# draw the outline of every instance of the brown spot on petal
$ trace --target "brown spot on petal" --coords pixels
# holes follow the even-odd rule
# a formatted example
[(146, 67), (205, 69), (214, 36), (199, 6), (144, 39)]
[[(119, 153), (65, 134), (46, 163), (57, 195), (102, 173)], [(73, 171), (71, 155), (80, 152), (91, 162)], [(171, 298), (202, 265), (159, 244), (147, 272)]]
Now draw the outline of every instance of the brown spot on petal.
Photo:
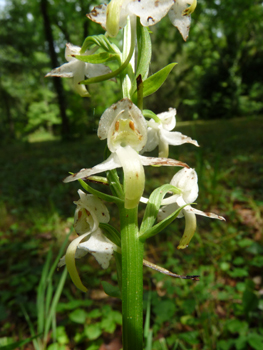
[(158, 7), (159, 5), (159, 0), (156, 0), (154, 3), (155, 7)]
[(84, 209), (87, 215), (90, 216), (91, 214), (86, 208)]
[(97, 9), (101, 9), (103, 6), (104, 5), (101, 5), (94, 7), (90, 13), (86, 15), (87, 17), (91, 19), (92, 15), (94, 17), (97, 17), (99, 15), (99, 11), (98, 13)]
[(78, 214), (78, 219), (80, 219), (82, 215), (82, 211), (79, 211)]
[(119, 129), (119, 121), (116, 121), (115, 126), (115, 130), (118, 131)]
[(150, 21), (153, 23), (155, 23), (155, 19), (154, 21), (153, 17), (149, 16), (147, 19), (147, 22), (151, 22)]
[(129, 123), (130, 130), (131, 128), (134, 132), (135, 130), (135, 128), (134, 123), (135, 122), (131, 121)]

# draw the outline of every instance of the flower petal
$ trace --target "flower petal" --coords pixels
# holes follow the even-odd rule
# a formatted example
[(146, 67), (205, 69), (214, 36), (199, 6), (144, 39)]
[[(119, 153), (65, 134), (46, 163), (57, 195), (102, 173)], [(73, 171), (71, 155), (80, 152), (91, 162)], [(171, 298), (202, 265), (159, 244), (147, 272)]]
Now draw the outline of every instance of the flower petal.
[(94, 22), (100, 24), (106, 31), (106, 21), (107, 5), (105, 4), (101, 4), (103, 5), (95, 6), (93, 9), (90, 13), (86, 15), (88, 18)]
[(154, 129), (150, 127), (148, 127), (147, 132), (147, 140), (146, 144), (140, 152), (142, 154), (146, 152), (150, 152), (152, 151), (158, 146), (159, 142), (158, 134), (158, 130)]
[(218, 219), (224, 221), (225, 221), (227, 220), (223, 217), (213, 213), (208, 212), (204, 212), (196, 209), (190, 206), (188, 206), (184, 208), (185, 211), (194, 213), (195, 214), (202, 216), (208, 217), (214, 219)]
[(176, 125), (176, 121), (175, 117), (176, 113), (176, 109), (174, 108), (169, 108), (169, 111), (161, 113), (157, 115), (160, 119), (162, 121), (162, 125), (164, 129), (169, 131), (174, 129), (174, 128)]
[(85, 71), (85, 75), (89, 78), (95, 77), (103, 75), (110, 73), (111, 73), (111, 69), (107, 66), (102, 64), (96, 64), (86, 63), (84, 73)]
[[(63, 64), (63, 65), (52, 70), (44, 76), (47, 77), (59, 77), (72, 78), (73, 76), (74, 66), (75, 62), (74, 61), (72, 62), (71, 60), (71, 62)], [(76, 58), (75, 61), (77, 61)]]
[(190, 26), (191, 22), (191, 16), (188, 16), (183, 14), (185, 10), (187, 7), (187, 3), (191, 3), (193, 1), (177, 0), (171, 8), (168, 15), (172, 23), (179, 31), (185, 41), (187, 40), (189, 33)]
[(177, 172), (172, 179), (170, 183), (174, 186), (178, 188), (182, 191), (182, 193), (180, 197), (177, 201), (178, 205), (182, 206), (186, 204), (187, 203), (193, 203), (196, 199), (198, 196), (198, 182), (197, 184), (198, 179), (197, 174), (194, 169), (190, 168), (186, 169), (184, 168)]
[(198, 147), (199, 147), (198, 143), (196, 140), (192, 140), (190, 137), (186, 136), (179, 132), (173, 132), (162, 129), (160, 132), (160, 137), (162, 141), (167, 143), (170, 145), (174, 145), (176, 146), (181, 145), (185, 143), (189, 143), (193, 144)]
[[(160, 221), (164, 220), (165, 219), (170, 215), (176, 211), (176, 210), (180, 208), (180, 207), (176, 202), (169, 205), (161, 207), (158, 213), (157, 220)], [(183, 210), (178, 214), (177, 218), (180, 218), (184, 216), (183, 211)]]
[(153, 25), (157, 23), (164, 17), (165, 17), (168, 12), (173, 4), (174, 4), (174, 0), (160, 0), (156, 1), (150, 0), (133, 0), (135, 1), (130, 1), (130, 3), (128, 6), (129, 11), (136, 15), (136, 16), (140, 17), (141, 24), (144, 26), (149, 26)]
[(148, 157), (142, 156), (140, 155), (140, 160), (141, 158), (142, 165), (146, 166), (150, 165), (169, 166), (176, 166), (189, 168), (189, 166), (185, 163), (169, 158)]
[(86, 169), (82, 169), (77, 173), (74, 174), (67, 177), (63, 180), (66, 183), (74, 181), (79, 179), (83, 179), (87, 177), (92, 175), (110, 170), (121, 167), (121, 165), (117, 156), (116, 153), (112, 153), (105, 161), (97, 165), (92, 168)]
[(124, 174), (125, 199), (125, 208), (129, 209), (133, 208), (137, 206), (144, 190), (145, 182), (145, 175), (143, 167), (141, 163), (140, 157), (136, 151), (130, 146), (124, 147), (119, 147), (116, 152), (118, 156), (120, 162), (123, 168)]
[(74, 223), (74, 227), (78, 235), (84, 234), (88, 231), (92, 231), (92, 232), (98, 228), (100, 222), (104, 223), (108, 223), (110, 219), (110, 215), (107, 208), (101, 200), (97, 197), (91, 194), (85, 194), (82, 190), (78, 190), (78, 195), (79, 193), (80, 199), (74, 202), (77, 206), (75, 213)]
[(74, 58), (74, 57), (71, 56), (77, 55), (81, 54), (80, 53), (81, 48), (78, 46), (74, 45), (70, 43), (68, 43), (66, 44), (65, 57), (68, 62), (69, 62), (75, 59)]
[(103, 235), (101, 230), (97, 229), (96, 231), (92, 232), (92, 234), (89, 240), (79, 244), (78, 249), (87, 252), (85, 253), (90, 252), (95, 258), (101, 266), (104, 269), (108, 268), (111, 257), (112, 259), (113, 251), (117, 249), (117, 247)]

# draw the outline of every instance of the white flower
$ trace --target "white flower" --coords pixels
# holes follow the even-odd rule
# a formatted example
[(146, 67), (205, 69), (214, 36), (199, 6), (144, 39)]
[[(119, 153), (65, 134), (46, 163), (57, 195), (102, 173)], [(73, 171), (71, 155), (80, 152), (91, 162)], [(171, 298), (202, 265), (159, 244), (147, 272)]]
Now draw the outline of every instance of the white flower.
[(137, 206), (144, 190), (145, 176), (143, 166), (150, 165), (179, 166), (188, 166), (185, 164), (175, 160), (164, 158), (157, 158), (145, 157), (138, 154), (146, 144), (147, 140), (147, 124), (139, 108), (128, 99), (122, 99), (122, 100), (108, 108), (103, 114), (100, 121), (98, 131), (98, 137), (101, 139), (107, 139), (108, 148), (113, 153), (105, 161), (89, 169), (83, 169), (79, 172), (67, 177), (63, 182), (70, 182), (99, 173), (117, 168), (122, 167), (124, 172), (125, 208), (133, 208)]
[(107, 268), (108, 266), (114, 250), (118, 251), (120, 249), (104, 236), (99, 226), (99, 223), (107, 223), (110, 218), (109, 213), (105, 205), (101, 201), (100, 199), (90, 194), (86, 194), (80, 190), (78, 191), (80, 198), (78, 201), (74, 202), (77, 206), (75, 213), (74, 224), (74, 228), (79, 236), (71, 242), (64, 257), (59, 261), (58, 268), (66, 264), (70, 276), (75, 285), (82, 291), (86, 292), (87, 288), (82, 283), (76, 267), (75, 260), (83, 257), (89, 252), (94, 256), (103, 269)]
[[(90, 78), (98, 76), (107, 74), (111, 72), (110, 68), (102, 64), (94, 64), (83, 62), (73, 57), (76, 55), (80, 55), (81, 48), (77, 46), (67, 43), (65, 53), (65, 57), (68, 62), (59, 67), (54, 69), (45, 76), (48, 77), (58, 77), (71, 78), (72, 80), (74, 90), (82, 97), (89, 97), (90, 95), (86, 88), (84, 84), (79, 84), (79, 82), (84, 80), (86, 77)], [(92, 51), (87, 51), (82, 55), (88, 55), (94, 52)]]
[(174, 128), (176, 124), (176, 120), (175, 117), (176, 113), (176, 109), (172, 108), (169, 108), (169, 111), (158, 114), (159, 121), (157, 122), (152, 119), (148, 122), (148, 133), (147, 142), (141, 153), (153, 151), (159, 145), (159, 157), (168, 157), (169, 151), (169, 145), (181, 145), (185, 143), (191, 143), (195, 145), (195, 146), (199, 146), (197, 142), (179, 132), (171, 132)]
[[(192, 203), (196, 200), (198, 196), (198, 192), (197, 175), (194, 169), (186, 169), (184, 168), (177, 172), (175, 176), (172, 179), (170, 183), (181, 190), (181, 194), (176, 194), (164, 199), (162, 202), (165, 206), (160, 209), (158, 215), (158, 220), (163, 220), (178, 209), (188, 203)], [(202, 211), (195, 209), (189, 205), (186, 205), (183, 209), (178, 216), (179, 217), (185, 216), (185, 230), (183, 236), (180, 241), (178, 249), (183, 249), (187, 247), (189, 243), (192, 238), (196, 228), (196, 214), (208, 217), (225, 221), (224, 217), (211, 213), (206, 213)]]
[[(150, 0), (111, 0), (109, 4), (96, 6), (87, 17), (93, 21), (100, 24), (107, 31), (110, 36), (115, 37), (121, 27), (122, 29), (126, 24), (128, 16), (135, 16), (140, 17), (140, 21), (143, 26), (150, 26), (159, 22), (168, 13), (170, 19), (174, 26), (178, 28), (184, 40), (187, 39), (189, 31), (191, 18), (190, 15), (195, 9), (197, 1), (195, 0), (160, 0), (156, 1)], [(187, 7), (189, 3), (191, 6)]]

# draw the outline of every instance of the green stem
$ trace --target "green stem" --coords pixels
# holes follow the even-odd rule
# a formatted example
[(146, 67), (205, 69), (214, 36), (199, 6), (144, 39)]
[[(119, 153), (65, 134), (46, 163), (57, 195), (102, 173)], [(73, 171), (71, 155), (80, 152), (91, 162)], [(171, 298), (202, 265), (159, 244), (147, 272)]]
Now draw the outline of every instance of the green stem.
[(143, 243), (139, 241), (138, 222), (138, 207), (131, 209), (126, 209), (120, 206), (121, 236), (122, 260), (122, 307), (123, 329), (123, 350), (143, 350)]
[[(127, 24), (125, 28), (124, 27), (123, 42), (123, 48), (122, 59), (126, 62), (129, 57), (129, 66), (128, 64), (126, 70), (122, 72), (121, 77), (121, 82), (123, 97), (126, 98), (131, 98), (131, 90), (132, 82), (134, 78), (134, 68), (135, 70), (134, 63), (134, 52), (136, 41), (136, 18), (137, 17), (133, 16), (132, 17), (127, 19)], [(128, 57), (126, 60), (127, 55), (128, 53)]]

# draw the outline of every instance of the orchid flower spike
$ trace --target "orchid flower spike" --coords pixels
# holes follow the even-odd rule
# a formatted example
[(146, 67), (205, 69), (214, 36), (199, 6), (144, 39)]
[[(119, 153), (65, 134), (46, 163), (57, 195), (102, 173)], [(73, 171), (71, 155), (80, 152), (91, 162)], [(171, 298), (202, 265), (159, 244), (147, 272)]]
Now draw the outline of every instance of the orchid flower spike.
[(79, 276), (76, 266), (75, 260), (83, 257), (89, 252), (94, 256), (103, 269), (107, 268), (108, 266), (114, 250), (118, 251), (120, 249), (104, 236), (102, 231), (99, 227), (99, 223), (107, 223), (110, 219), (109, 213), (106, 207), (101, 200), (93, 195), (84, 193), (84, 192), (80, 190), (78, 191), (80, 198), (78, 201), (74, 202), (77, 206), (74, 219), (74, 227), (79, 237), (73, 240), (68, 247), (65, 256), (61, 258), (58, 267), (60, 267), (66, 264), (66, 266), (72, 280), (76, 287), (85, 292), (88, 290), (83, 284)]
[(168, 198), (165, 198), (161, 203), (165, 205), (160, 209), (158, 215), (158, 220), (163, 220), (179, 208), (185, 206), (182, 210), (178, 216), (179, 217), (185, 217), (185, 228), (183, 236), (180, 241), (177, 249), (183, 249), (187, 247), (189, 243), (193, 236), (196, 229), (196, 214), (199, 215), (209, 217), (214, 219), (225, 220), (225, 218), (212, 213), (208, 213), (195, 209), (189, 205), (184, 206), (188, 203), (193, 203), (197, 199), (198, 195), (198, 179), (197, 174), (194, 169), (189, 168), (188, 170), (184, 168), (177, 172), (172, 179), (170, 183), (174, 186), (181, 190), (181, 194), (175, 194)]
[[(183, 38), (185, 41), (187, 39), (189, 31), (191, 19), (190, 15), (195, 9), (198, 0), (160, 0), (156, 1), (150, 0), (111, 0), (109, 4), (96, 6), (87, 16), (90, 19), (95, 22), (100, 24), (107, 32), (111, 37), (115, 37), (118, 33), (119, 29), (124, 27), (126, 25), (128, 16), (138, 16), (142, 25), (147, 27), (158, 23), (168, 13), (170, 19), (173, 25), (177, 27)], [(187, 7), (189, 3), (191, 6)]]
[(67, 43), (65, 53), (65, 57), (68, 62), (59, 67), (54, 69), (48, 73), (45, 77), (58, 77), (71, 78), (72, 80), (73, 89), (82, 97), (89, 97), (90, 95), (86, 88), (84, 84), (79, 84), (79, 82), (84, 80), (85, 76), (89, 78), (107, 74), (111, 72), (110, 68), (102, 64), (96, 64), (86, 63), (75, 58), (74, 56), (79, 55), (88, 55), (93, 53), (93, 50), (84, 52), (86, 53), (80, 54), (81, 48), (77, 46)]
[(139, 108), (126, 98), (114, 104), (105, 111), (101, 117), (98, 130), (98, 137), (103, 140), (107, 138), (108, 149), (113, 153), (103, 162), (89, 169), (83, 169), (77, 173), (67, 177), (63, 182), (70, 182), (99, 173), (117, 168), (122, 167), (124, 172), (124, 176), (125, 208), (130, 209), (137, 206), (144, 190), (145, 180), (145, 176), (143, 166), (148, 165), (181, 166), (187, 166), (186, 164), (175, 160), (164, 158), (157, 158), (145, 157), (138, 154), (146, 144), (147, 140), (147, 123)]
[(190, 137), (186, 136), (179, 132), (171, 132), (174, 128), (176, 124), (176, 119), (175, 117), (176, 113), (176, 109), (170, 107), (168, 112), (164, 112), (157, 115), (159, 121), (155, 121), (154, 118), (147, 122), (148, 126), (148, 131), (147, 142), (141, 153), (153, 151), (159, 145), (159, 157), (168, 157), (169, 151), (169, 145), (173, 145), (177, 146), (186, 143), (191, 143), (196, 146), (199, 146), (197, 141), (191, 139)]

